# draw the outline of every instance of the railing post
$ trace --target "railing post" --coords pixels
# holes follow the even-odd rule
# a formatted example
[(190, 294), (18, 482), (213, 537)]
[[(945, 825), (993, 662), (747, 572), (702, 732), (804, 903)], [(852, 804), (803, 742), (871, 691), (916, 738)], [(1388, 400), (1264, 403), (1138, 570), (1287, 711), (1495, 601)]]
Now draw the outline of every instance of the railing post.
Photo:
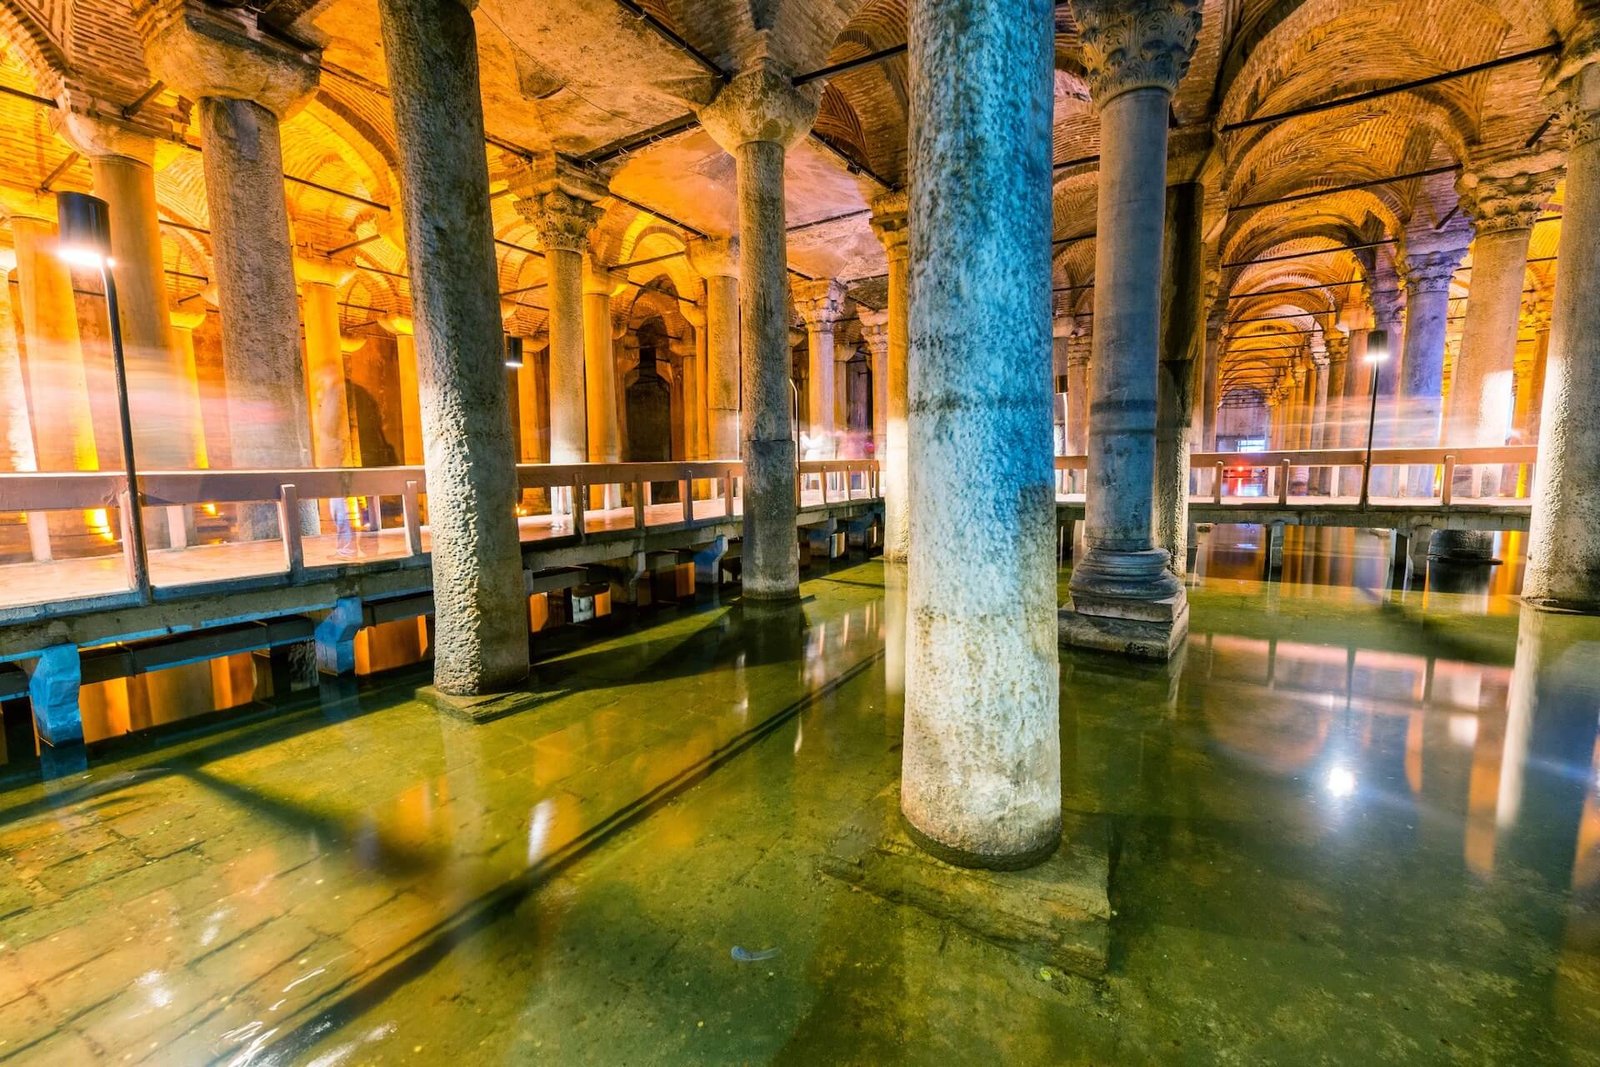
[(1215, 465), (1214, 490), (1214, 502), (1219, 505), (1223, 502), (1223, 489), (1225, 466), (1223, 462), (1219, 461)]
[(573, 487), (572, 506), (575, 533), (581, 542), (586, 537), (585, 518), (586, 499), (589, 486), (575, 479)]
[(408, 555), (415, 556), (422, 554), (420, 514), (419, 483), (415, 480), (407, 480), (402, 497), (402, 511)]
[(36, 562), (48, 562), (53, 560), (53, 550), (51, 544), (47, 513), (39, 512), (28, 512), (25, 517), (28, 532), (31, 558)]
[(635, 529), (643, 531), (646, 527), (647, 523), (645, 497), (645, 488), (646, 482), (634, 482), (634, 515)]
[(1443, 478), (1441, 488), (1441, 506), (1446, 507), (1451, 506), (1453, 491), (1453, 481), (1456, 463), (1454, 455), (1446, 455), (1443, 466)]
[(179, 549), (188, 547), (187, 514), (187, 507), (183, 505), (169, 505), (164, 508), (170, 548)]
[(684, 522), (691, 524), (694, 522), (693, 500), (693, 480), (687, 476), (680, 480), (682, 492)]
[(284, 546), (286, 564), (291, 582), (298, 582), (303, 575), (304, 567), (303, 546), (299, 521), (299, 501), (297, 487), (293, 484), (281, 484), (279, 492), (278, 507), (280, 530)]
[(829, 483), (828, 478), (829, 472), (827, 464), (825, 462), (821, 468), (820, 476), (819, 478), (822, 503), (826, 506), (829, 502)]
[(1286, 458), (1281, 461), (1279, 469), (1278, 501), (1280, 505), (1286, 505), (1288, 500), (1291, 466), (1291, 461)]

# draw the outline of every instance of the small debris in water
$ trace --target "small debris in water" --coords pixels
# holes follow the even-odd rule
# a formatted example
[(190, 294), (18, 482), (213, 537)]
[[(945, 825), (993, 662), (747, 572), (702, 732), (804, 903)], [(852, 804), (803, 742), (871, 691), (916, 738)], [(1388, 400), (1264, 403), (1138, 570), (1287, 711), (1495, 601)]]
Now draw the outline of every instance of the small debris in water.
[(1041, 967), (1038, 972), (1038, 978), (1042, 981), (1048, 982), (1052, 980), (1054, 976), (1054, 972), (1049, 967)]
[(741, 946), (736, 945), (731, 948), (731, 955), (734, 960), (740, 962), (755, 962), (769, 960), (780, 954), (777, 947), (755, 951), (748, 950)]

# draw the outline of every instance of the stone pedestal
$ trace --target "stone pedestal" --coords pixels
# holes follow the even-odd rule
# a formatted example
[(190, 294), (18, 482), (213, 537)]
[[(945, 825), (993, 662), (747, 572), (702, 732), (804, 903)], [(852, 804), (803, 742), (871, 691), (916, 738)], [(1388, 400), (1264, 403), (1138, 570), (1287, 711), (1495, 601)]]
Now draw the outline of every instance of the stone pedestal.
[(1108, 893), (1110, 874), (1108, 830), (1100, 821), (1073, 817), (1064, 824), (1061, 844), (1027, 871), (989, 872), (957, 867), (929, 853), (896, 811), (893, 792), (886, 791), (848, 823), (832, 843), (819, 865), (822, 873), (889, 901), (917, 908), (968, 933), (1051, 968), (1089, 978), (1103, 977), (1109, 963), (1111, 912)]
[(742, 594), (750, 600), (789, 601), (798, 599), (799, 557), (796, 530), (796, 460), (790, 397), (788, 332), (789, 302), (784, 187), (784, 160), (787, 147), (806, 133), (815, 119), (818, 99), (813, 88), (795, 89), (786, 73), (763, 58), (733, 78), (699, 114), (707, 132), (735, 159), (740, 231), (740, 291), (744, 406), (742, 414), (742, 455), (745, 466), (742, 561)]
[[(489, 195), (474, 23), (465, 5), (429, 0), (380, 0), (379, 9), (399, 153), (399, 176), (416, 327), (430, 522), (436, 627), (434, 684), (444, 694), (470, 696), (518, 686), (528, 674), (528, 613), (515, 513), (517, 493)], [(451, 220), (447, 228), (431, 224), (438, 217)]]
[(1102, 146), (1098, 208), (1085, 552), (1072, 571), (1069, 602), (1061, 614), (1059, 631), (1062, 641), (1091, 640), (1102, 648), (1100, 632), (1137, 627), (1139, 636), (1124, 647), (1142, 654), (1169, 655), (1187, 631), (1184, 587), (1169, 568), (1169, 554), (1155, 545), (1152, 517), (1155, 469), (1160, 291), (1166, 215), (1167, 122), (1170, 98), (1186, 66), (1199, 30), (1199, 4), (1157, 0), (1074, 0), (1072, 7), (1082, 31), (1091, 91), (1100, 117)]

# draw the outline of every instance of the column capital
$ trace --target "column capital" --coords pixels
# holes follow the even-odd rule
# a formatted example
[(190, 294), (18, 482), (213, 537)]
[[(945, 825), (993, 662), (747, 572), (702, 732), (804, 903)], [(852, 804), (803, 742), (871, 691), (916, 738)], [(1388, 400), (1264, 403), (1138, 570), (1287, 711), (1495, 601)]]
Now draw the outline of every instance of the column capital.
[(1544, 153), (1536, 157), (1507, 160), (1464, 170), (1457, 182), (1462, 208), (1474, 222), (1477, 235), (1532, 229), (1562, 174), (1562, 160), (1558, 154)]
[(413, 319), (408, 316), (394, 315), (382, 316), (377, 320), (380, 326), (395, 336), (414, 336), (415, 328)]
[(768, 58), (762, 57), (738, 73), (722, 88), (711, 102), (697, 110), (702, 126), (724, 151), (731, 153), (743, 145), (758, 142), (774, 143), (787, 148), (806, 134), (816, 119), (821, 96), (815, 83), (799, 88), (794, 86), (789, 75)]
[(1327, 355), (1327, 362), (1331, 364), (1336, 363), (1347, 362), (1349, 355), (1349, 338), (1344, 334), (1334, 330), (1326, 333), (1324, 339)]
[(1135, 89), (1158, 88), (1172, 94), (1185, 73), (1196, 44), (1201, 20), (1201, 0), (1071, 0), (1071, 11), (1078, 24), (1091, 93), (1097, 107), (1102, 107), (1116, 96)]
[(1066, 357), (1069, 367), (1076, 365), (1087, 366), (1090, 362), (1092, 354), (1092, 335), (1089, 331), (1081, 330), (1076, 330), (1067, 338), (1067, 348)]
[(904, 190), (886, 192), (871, 201), (871, 225), (886, 253), (892, 259), (897, 257), (904, 258), (909, 255), (908, 237), (909, 194)]
[(1446, 292), (1469, 246), (1470, 228), (1467, 224), (1453, 225), (1441, 232), (1424, 223), (1405, 235), (1403, 253), (1396, 264), (1408, 296), (1421, 293)]
[(627, 286), (626, 274), (602, 267), (595, 262), (592, 256), (586, 256), (584, 261), (583, 280), (583, 291), (586, 296), (605, 296), (608, 300), (624, 291)]
[(845, 289), (844, 284), (836, 279), (820, 278), (792, 283), (792, 290), (796, 309), (809, 330), (814, 332), (825, 326), (831, 326), (842, 317)]
[(1553, 125), (1555, 130), (1562, 134), (1568, 147), (1575, 148), (1600, 139), (1600, 26), (1588, 25), (1569, 35), (1570, 41), (1546, 81), (1546, 87), (1556, 112)]
[(307, 99), (319, 84), (321, 51), (293, 45), (260, 26), (257, 12), (245, 7), (217, 8), (197, 0), (163, 0), (143, 10), (138, 20), (147, 62), (153, 76), (186, 97), (249, 100), (282, 118)]
[(1539, 288), (1524, 301), (1521, 312), (1531, 328), (1537, 331), (1541, 331), (1550, 329), (1553, 307), (1552, 293), (1548, 290)]
[(869, 347), (874, 357), (880, 359), (886, 356), (888, 343), (888, 323), (889, 315), (887, 309), (877, 310), (857, 306), (857, 318), (860, 323), (862, 338)]
[(172, 130), (157, 131), (107, 116), (119, 114), (115, 106), (73, 90), (64, 90), (57, 98), (59, 106), (49, 117), (55, 133), (82, 155), (91, 159), (120, 158), (151, 166), (154, 158), (156, 138), (161, 135), (171, 136)]
[(689, 324), (693, 328), (698, 332), (704, 330), (708, 322), (708, 317), (705, 308), (685, 300), (679, 300), (678, 305), (679, 312)]
[(739, 274), (740, 260), (740, 245), (737, 237), (701, 237), (686, 242), (686, 257), (691, 268), (703, 278), (722, 277), (736, 278)]
[(603, 213), (596, 205), (561, 188), (551, 188), (525, 196), (519, 196), (515, 206), (518, 211), (534, 228), (539, 238), (542, 250), (546, 252), (561, 251), (581, 253), (586, 251), (588, 235)]
[(350, 280), (356, 269), (352, 264), (337, 262), (325, 257), (315, 257), (295, 256), (294, 261), (294, 269), (297, 282), (300, 286), (317, 285), (340, 287)]

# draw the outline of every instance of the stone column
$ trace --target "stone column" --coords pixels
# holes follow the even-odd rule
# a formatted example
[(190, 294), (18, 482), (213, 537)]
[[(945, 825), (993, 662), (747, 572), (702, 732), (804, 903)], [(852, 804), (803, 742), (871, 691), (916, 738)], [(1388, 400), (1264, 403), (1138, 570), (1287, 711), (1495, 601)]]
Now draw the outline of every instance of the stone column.
[(1205, 189), (1198, 181), (1169, 186), (1166, 195), (1167, 220), (1161, 281), (1161, 320), (1158, 376), (1155, 488), (1156, 543), (1169, 554), (1168, 568), (1180, 577), (1187, 571), (1188, 515), (1191, 439), (1197, 379), (1203, 366), (1205, 329), (1202, 213)]
[(873, 456), (881, 465), (886, 454), (889, 401), (889, 314), (887, 310), (874, 310), (857, 306), (857, 316), (861, 326), (861, 334), (872, 355), (872, 380), (873, 384), (872, 423)]
[(1152, 521), (1162, 252), (1164, 231), (1168, 113), (1171, 97), (1192, 53), (1200, 21), (1199, 4), (1193, 0), (1073, 0), (1071, 7), (1080, 25), (1091, 93), (1100, 118), (1102, 146), (1098, 205), (1086, 536), (1087, 551), (1072, 571), (1070, 603), (1062, 615), (1062, 640), (1162, 659), (1170, 658), (1187, 631), (1188, 611), (1182, 583), (1170, 572), (1168, 552), (1156, 546)]
[[(1467, 227), (1452, 227), (1443, 233), (1435, 233), (1430, 225), (1408, 235), (1403, 270), (1407, 304), (1404, 347), (1399, 369), (1400, 414), (1402, 426), (1398, 445), (1414, 447), (1436, 447), (1440, 440), (1443, 376), (1450, 283), (1467, 249)], [(1412, 465), (1407, 476), (1407, 496), (1424, 498), (1432, 492), (1434, 468)]]
[(905, 563), (909, 552), (908, 448), (909, 312), (909, 247), (908, 198), (904, 191), (883, 194), (872, 202), (872, 226), (884, 248), (888, 272), (886, 410), (883, 451), (879, 453), (885, 510), (884, 546), (883, 557), (886, 562)]
[(835, 423), (836, 393), (842, 383), (836, 382), (834, 326), (843, 314), (844, 286), (834, 279), (818, 279), (794, 284), (795, 306), (806, 327), (808, 346), (808, 377), (807, 381), (809, 424), (805, 431), (806, 459), (830, 458), (836, 453), (837, 439)]
[(391, 315), (381, 318), (379, 323), (395, 337), (396, 347), (399, 402), (401, 413), (403, 462), (407, 465), (421, 465), (424, 461), (424, 453), (414, 321), (408, 316)]
[(709, 446), (712, 459), (729, 460), (740, 458), (740, 383), (739, 246), (736, 238), (701, 238), (688, 243), (688, 259), (691, 267), (705, 279), (706, 352), (705, 379)]
[[(1073, 333), (1069, 336), (1067, 350), (1067, 450), (1070, 455), (1081, 456), (1086, 454), (1088, 446), (1090, 377), (1093, 340), (1092, 335), (1079, 323), (1075, 323)], [(1086, 471), (1073, 471), (1071, 485), (1074, 492), (1084, 492), (1086, 487)]]
[[(1323, 336), (1328, 358), (1327, 396), (1322, 447), (1330, 449), (1343, 448), (1351, 411), (1346, 395), (1352, 370), (1349, 359), (1349, 338), (1337, 328), (1328, 328)], [(1324, 469), (1320, 484), (1325, 495), (1333, 496), (1338, 494), (1345, 467)]]
[[(908, 636), (901, 807), (915, 839), (938, 857), (964, 865), (1012, 868), (1039, 862), (1055, 851), (1061, 832), (1058, 653), (1055, 646), (1055, 525), (1051, 428), (1050, 180), (1053, 25), (1051, 0), (965, 0), (912, 5), (909, 24), (911, 140), (909, 337), (916, 369), (909, 384), (910, 434)], [(961, 558), (961, 580), (950, 582), (947, 567)]]
[[(1460, 183), (1463, 207), (1475, 222), (1476, 238), (1472, 246), (1473, 269), (1460, 350), (1453, 370), (1443, 443), (1452, 447), (1502, 446), (1511, 435), (1514, 364), (1528, 251), (1533, 226), (1559, 175), (1551, 161), (1517, 160), (1464, 175)], [(1459, 537), (1453, 532), (1435, 537), (1435, 548), (1458, 558), (1487, 559), (1492, 554), (1493, 535)], [(1457, 478), (1466, 483), (1462, 495), (1470, 497), (1498, 495), (1501, 465), (1457, 466)]]
[[(33, 472), (39, 469), (35, 446), (33, 420), (28, 407), (27, 393), (9, 276), (17, 267), (15, 249), (0, 250), (0, 437), (4, 450), (0, 457), (0, 469), (9, 472)], [(31, 557), (36, 561), (49, 561), (53, 556), (46, 513), (29, 513), (25, 519), (29, 534)]]
[(167, 315), (167, 292), (152, 165), (155, 144), (147, 134), (76, 110), (86, 102), (63, 93), (62, 108), (52, 115), (59, 134), (90, 161), (94, 194), (107, 202), (111, 231), (112, 273), (117, 286), (136, 455), (141, 470), (187, 469), (199, 466), (195, 445), (204, 436), (194, 421), (196, 411), (185, 402), (195, 385), (173, 342)]
[(817, 113), (817, 94), (810, 89), (795, 89), (786, 73), (763, 58), (733, 78), (699, 114), (707, 132), (735, 159), (739, 209), (741, 256), (740, 295), (744, 401), (742, 416), (744, 480), (743, 596), (750, 601), (794, 601), (798, 596), (798, 541), (796, 531), (796, 461), (790, 401), (788, 332), (789, 300), (784, 189), (785, 150), (811, 127)]
[[(614, 327), (611, 311), (611, 298), (624, 288), (620, 276), (598, 268), (591, 260), (586, 260), (583, 273), (583, 320), (584, 374), (582, 380), (586, 399), (587, 457), (590, 463), (617, 463), (622, 457), (619, 422), (617, 368), (613, 345)], [(613, 508), (621, 506), (620, 485), (608, 485), (596, 488), (595, 497), (598, 506)]]
[(1530, 415), (1524, 435), (1525, 442), (1536, 444), (1539, 438), (1542, 421), (1544, 386), (1546, 380), (1553, 306), (1550, 292), (1542, 292), (1535, 295), (1533, 308), (1530, 314), (1530, 323), (1535, 333), (1534, 361), (1532, 371), (1529, 403)]
[(323, 259), (316, 260), (301, 258), (296, 260), (296, 270), (301, 281), (305, 346), (305, 368), (311, 411), (312, 463), (319, 467), (343, 467), (352, 461), (346, 373), (338, 301), (339, 288), (348, 280), (352, 268)]
[[(1312, 385), (1312, 401), (1308, 429), (1309, 439), (1308, 448), (1315, 450), (1327, 447), (1329, 395), (1331, 370), (1330, 361), (1325, 355), (1319, 356), (1313, 352)], [(1313, 467), (1308, 482), (1308, 492), (1326, 493), (1325, 480), (1329, 473), (1327, 468)]]
[(208, 313), (203, 308), (187, 309), (180, 307), (169, 310), (168, 319), (174, 354), (173, 361), (179, 372), (184, 391), (182, 402), (191, 414), (184, 421), (194, 435), (191, 447), (196, 468), (205, 468), (211, 466), (205, 428), (206, 417), (205, 406), (202, 400), (194, 341), (194, 331), (204, 324)]
[(1565, 103), (1559, 116), (1569, 147), (1563, 205), (1562, 249), (1558, 260), (1544, 391), (1524, 599), (1537, 606), (1600, 612), (1600, 465), (1600, 339), (1600, 51), (1569, 59), (1559, 71)]
[(1220, 387), (1220, 363), (1225, 347), (1226, 318), (1224, 305), (1224, 312), (1208, 314), (1206, 325), (1202, 390), (1201, 449), (1213, 452), (1217, 450), (1217, 423), (1221, 400)]
[(701, 460), (714, 458), (709, 449), (710, 432), (708, 422), (706, 367), (708, 363), (707, 315), (703, 306), (680, 300), (678, 309), (695, 333), (695, 352), (692, 361), (692, 401), (685, 416), (692, 416), (693, 427), (691, 451), (688, 458)]
[(65, 263), (56, 255), (56, 232), (53, 220), (12, 214), (12, 226), (21, 308), (29, 398), (32, 407), (35, 457), (40, 471), (59, 472), (100, 469), (90, 408), (87, 376), (79, 332), (71, 275)]
[(486, 162), (475, 30), (468, 6), (448, 0), (379, 0), (380, 21), (398, 144), (401, 201), (417, 334), (436, 613), (434, 686), (447, 695), (471, 695), (516, 686), (526, 677), (528, 664), (528, 612), (515, 512), (517, 492)]
[[(551, 430), (550, 463), (557, 464), (582, 463), (591, 458), (589, 437), (586, 427), (586, 358), (584, 334), (584, 256), (589, 232), (601, 214), (589, 198), (579, 195), (561, 176), (533, 174), (529, 188), (517, 200), (517, 208), (538, 232), (547, 267), (549, 314), (549, 385)], [(609, 339), (609, 318), (604, 328)]]
[[(315, 91), (321, 54), (296, 47), (254, 25), (254, 13), (216, 10), (191, 0), (179, 6), (151, 5), (141, 19), (152, 76), (197, 103), (221, 322), (231, 461), (236, 468), (289, 468), (306, 466), (310, 460), (308, 412), (300, 352), (298, 303), (283, 176), (279, 121)], [(241, 515), (245, 533), (258, 537), (277, 533), (273, 510), (253, 507)]]
[[(1374, 283), (1369, 292), (1373, 327), (1367, 336), (1366, 357), (1373, 353), (1372, 336), (1381, 331), (1386, 337), (1387, 358), (1377, 365), (1375, 380), (1378, 395), (1373, 437), (1375, 449), (1400, 445), (1398, 398), (1403, 348), (1403, 332), (1400, 327), (1401, 307), (1398, 278), (1381, 267), (1374, 275)], [(1370, 490), (1370, 497), (1395, 496), (1399, 469), (1389, 467), (1373, 475)], [(1374, 379), (1370, 376), (1366, 385), (1369, 402), (1368, 418), (1372, 418), (1371, 395)]]

